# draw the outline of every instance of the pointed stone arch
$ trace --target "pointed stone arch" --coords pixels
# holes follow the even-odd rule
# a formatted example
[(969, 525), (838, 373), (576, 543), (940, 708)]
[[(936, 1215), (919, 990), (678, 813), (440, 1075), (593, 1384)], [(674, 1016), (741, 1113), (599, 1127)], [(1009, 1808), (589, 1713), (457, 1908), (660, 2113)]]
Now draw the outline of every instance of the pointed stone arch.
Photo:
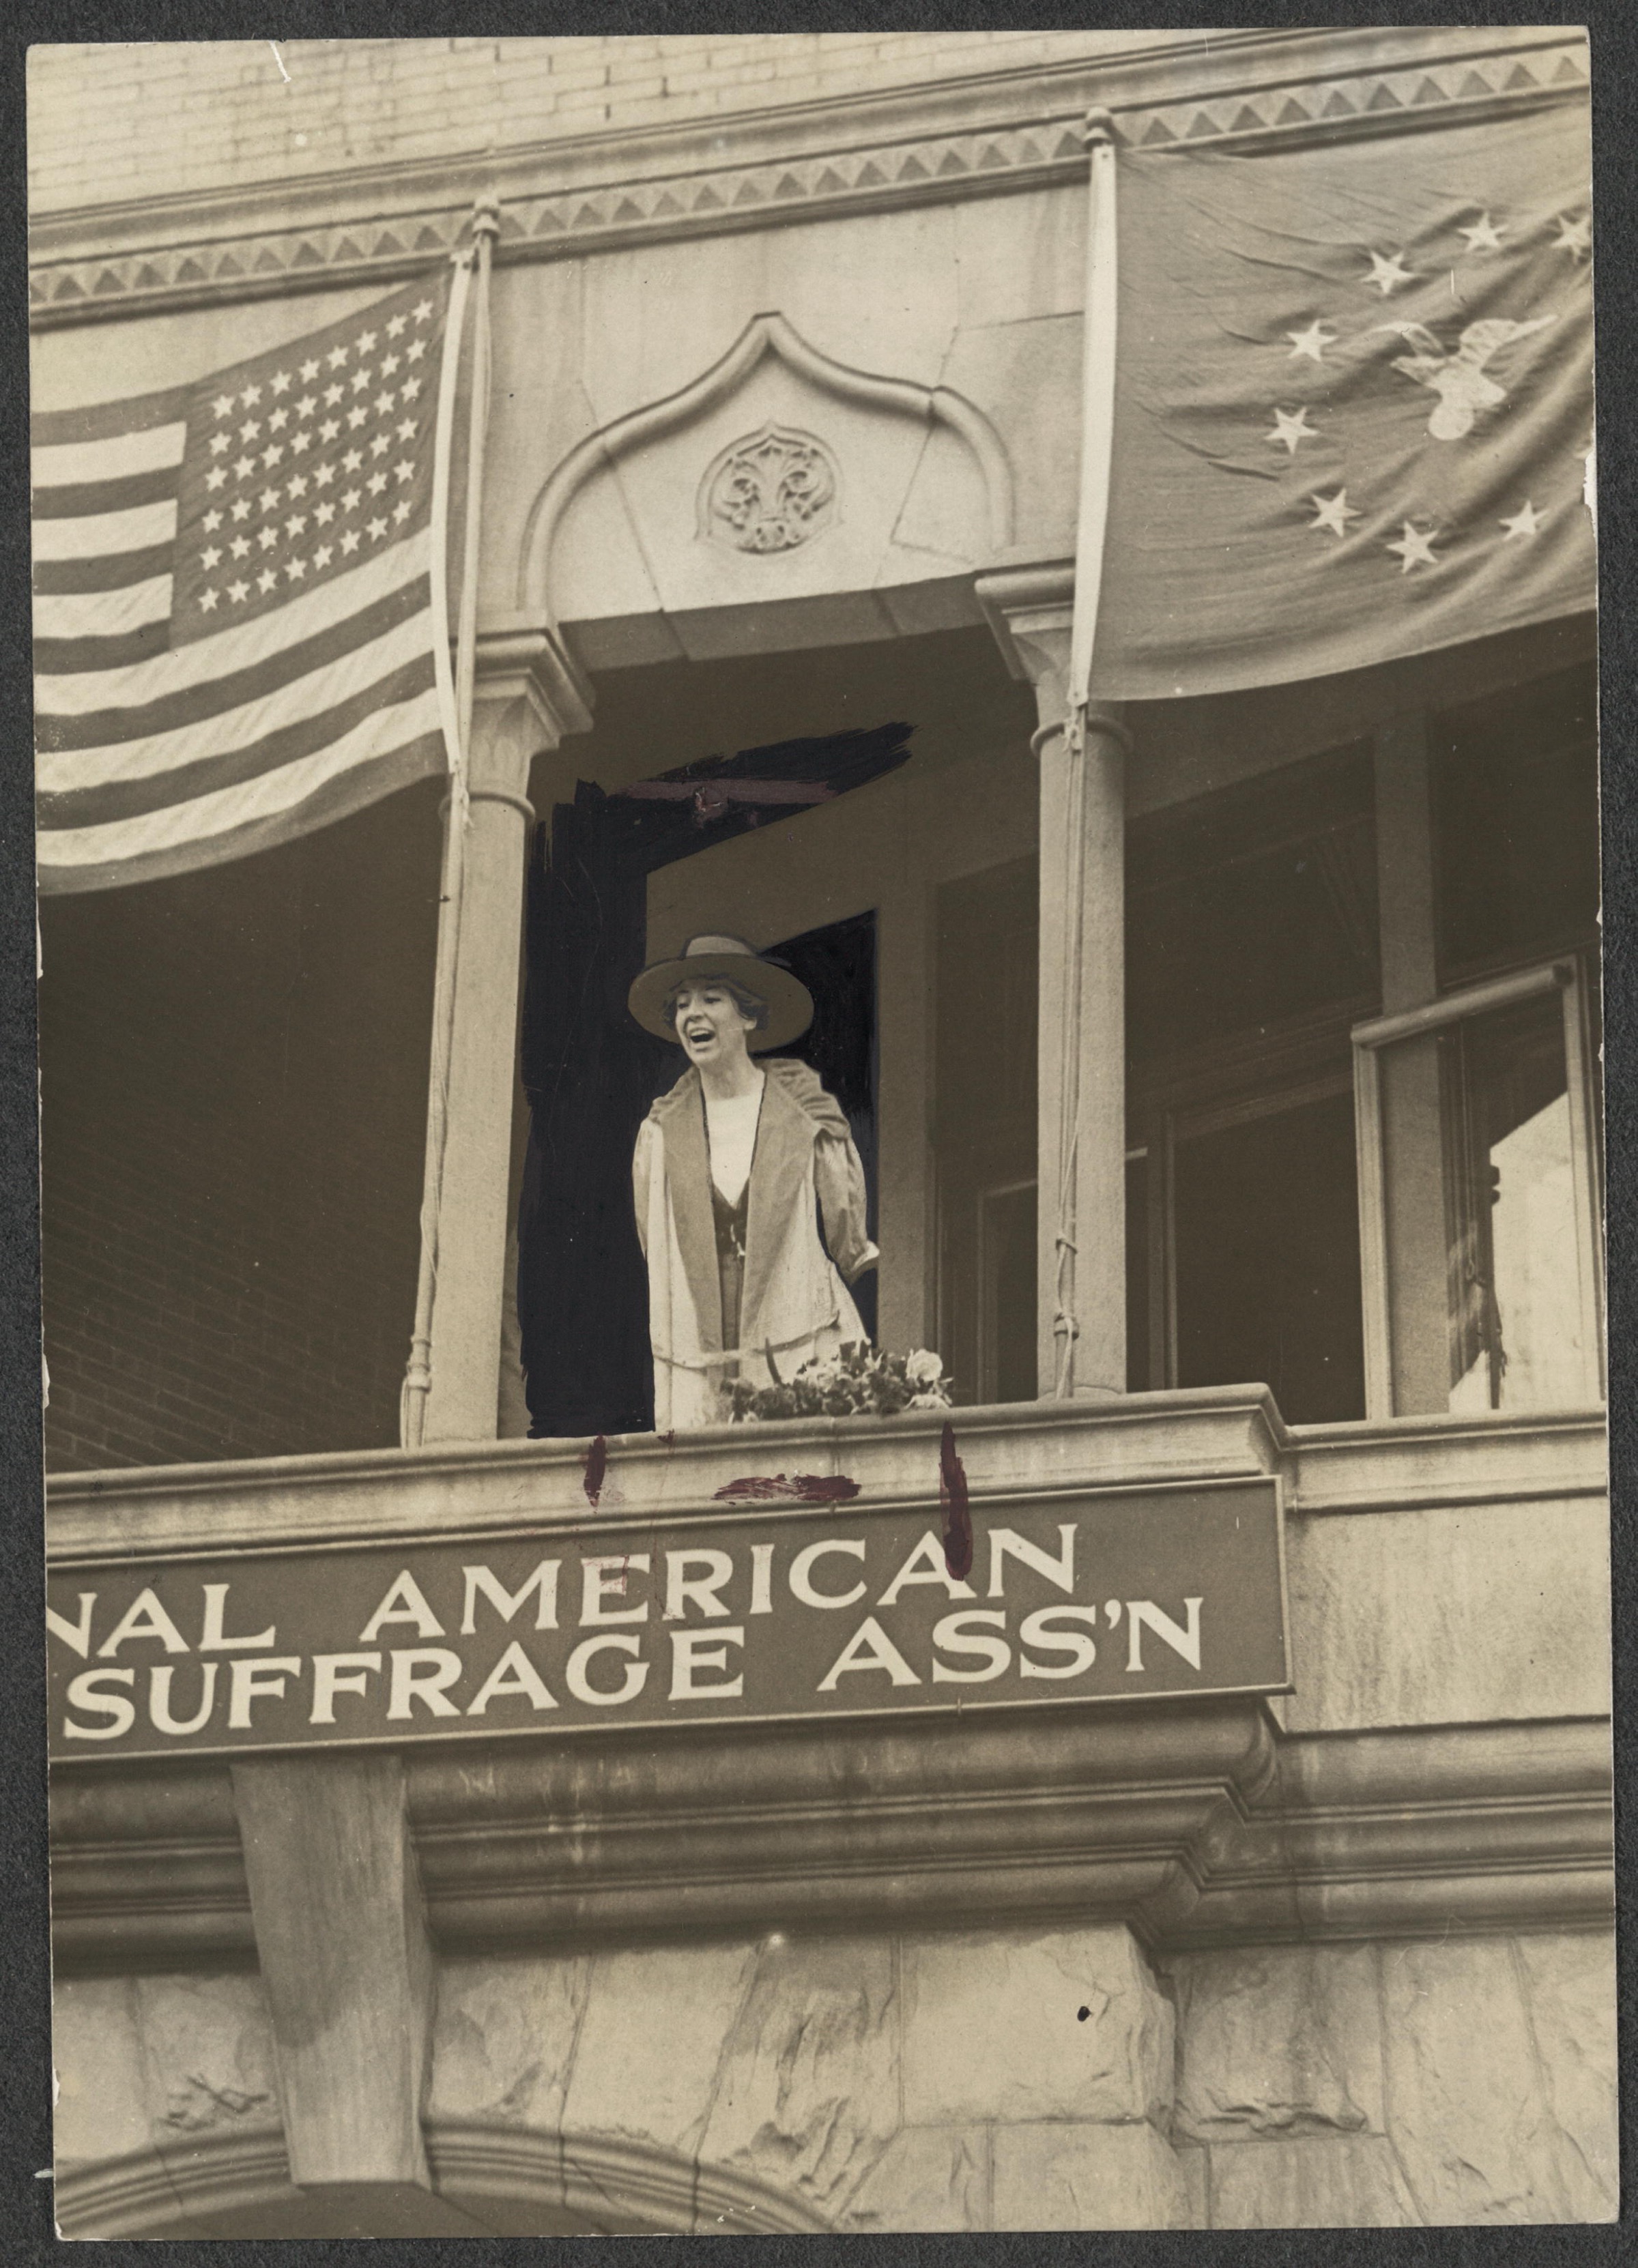
[(590, 482), (630, 453), (700, 419), (742, 387), (766, 357), (773, 357), (822, 392), (873, 412), (948, 430), (963, 443), (979, 470), (986, 497), (989, 541), (998, 554), (1012, 543), (1014, 530), (1014, 488), (1011, 465), (997, 430), (979, 409), (952, 389), (866, 372), (839, 362), (812, 345), (781, 313), (754, 315), (725, 354), (682, 389), (627, 413), (585, 438), (553, 471), (530, 509), (522, 541), (517, 592), (519, 609), (531, 621), (548, 620), (552, 552), (558, 530), (575, 498)]

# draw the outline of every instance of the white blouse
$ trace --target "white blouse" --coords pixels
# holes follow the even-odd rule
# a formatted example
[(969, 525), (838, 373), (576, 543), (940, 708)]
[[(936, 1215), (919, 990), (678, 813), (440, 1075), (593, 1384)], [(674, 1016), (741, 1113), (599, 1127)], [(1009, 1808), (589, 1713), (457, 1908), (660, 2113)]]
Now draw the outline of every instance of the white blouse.
[(727, 1204), (736, 1204), (745, 1189), (750, 1172), (766, 1074), (762, 1076), (752, 1094), (725, 1099), (705, 1098), (707, 1135), (712, 1182)]

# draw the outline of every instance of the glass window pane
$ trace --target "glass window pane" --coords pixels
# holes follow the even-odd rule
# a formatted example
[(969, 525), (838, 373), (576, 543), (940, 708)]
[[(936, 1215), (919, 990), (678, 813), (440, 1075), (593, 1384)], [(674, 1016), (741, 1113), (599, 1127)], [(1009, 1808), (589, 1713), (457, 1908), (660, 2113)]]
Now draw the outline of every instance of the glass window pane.
[(1571, 1138), (1561, 998), (1555, 993), (1457, 1027), (1444, 1035), (1442, 1072), (1451, 1096), (1447, 1118), (1447, 1225), (1450, 1240), (1451, 1338), (1450, 1406), (1454, 1410), (1543, 1407), (1580, 1399), (1584, 1373)]
[(1401, 1413), (1439, 1409), (1470, 1412), (1572, 1405), (1590, 1392), (1575, 1218), (1575, 1171), (1561, 995), (1555, 990), (1383, 1050), (1383, 1152), (1395, 1405)]

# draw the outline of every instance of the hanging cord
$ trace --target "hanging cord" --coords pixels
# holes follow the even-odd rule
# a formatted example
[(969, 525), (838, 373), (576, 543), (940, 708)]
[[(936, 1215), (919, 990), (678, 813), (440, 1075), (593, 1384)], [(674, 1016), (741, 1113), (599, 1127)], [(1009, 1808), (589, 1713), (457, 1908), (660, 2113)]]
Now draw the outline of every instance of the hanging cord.
[[(439, 595), (433, 639), (450, 763), (450, 788), (446, 811), (428, 1105), (427, 1145), (420, 1217), (421, 1259), (414, 1330), (400, 1402), (400, 1439), (406, 1449), (421, 1447), (432, 1380), (432, 1319), (438, 1280), (439, 1229), (447, 1138), (460, 932), (470, 814), (469, 757), (474, 703), (477, 549), (490, 383), (488, 285), (492, 247), (499, 227), (498, 207), (482, 199), (473, 210), (473, 248), (459, 257), (440, 384), (441, 509), (434, 512), (434, 585)], [(467, 284), (475, 273), (477, 287), (469, 413), (461, 591), (454, 678), (450, 679), (446, 578), (449, 444)]]
[(1066, 769), (1062, 807), (1064, 946), (1058, 1055), (1059, 1068), (1056, 1224), (1054, 1233), (1053, 1395), (1060, 1400), (1073, 1393), (1075, 1343), (1081, 1333), (1075, 1309), (1077, 1239), (1076, 1179), (1081, 1123), (1080, 1041), (1081, 1021), (1085, 865), (1085, 735), (1082, 712), (1075, 711), (1062, 724), (1044, 726), (1034, 736), (1037, 755), (1044, 754), (1044, 743), (1061, 733)]

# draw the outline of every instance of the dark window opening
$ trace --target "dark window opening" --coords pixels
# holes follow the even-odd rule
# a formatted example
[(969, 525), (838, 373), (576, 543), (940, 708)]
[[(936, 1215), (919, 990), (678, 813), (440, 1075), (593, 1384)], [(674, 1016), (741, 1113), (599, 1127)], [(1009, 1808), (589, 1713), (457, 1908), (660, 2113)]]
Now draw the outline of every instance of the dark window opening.
[(1443, 988), (1595, 941), (1599, 884), (1596, 674), (1589, 663), (1430, 718), (1429, 745), (1435, 838), (1435, 930), (1439, 982)]
[(938, 1189), (940, 1349), (963, 1403), (1032, 1399), (1037, 1395), (1036, 1239), (1038, 865), (1028, 857), (945, 883), (937, 898), (933, 1137)]
[(1357, 743), (1134, 822), (1128, 837), (1128, 1049), (1127, 1307), (1129, 1387), (1267, 1384), (1288, 1420), (1302, 1423), (1362, 1417), (1365, 1391), (1349, 1027), (1379, 1005), (1379, 972), (1372, 755)]
[(1357, 1418), (1364, 1416), (1363, 1356), (1353, 1102), (1346, 1092), (1195, 1134), (1179, 1128), (1174, 1154), (1177, 1384), (1266, 1383), (1286, 1418), (1301, 1424)]
[(1127, 864), (1127, 1052), (1136, 1064), (1310, 1014), (1336, 1002), (1373, 998), (1378, 983), (1377, 923), (1371, 755), (1362, 745), (1289, 766), (1247, 784), (1135, 821), (1129, 830)]

